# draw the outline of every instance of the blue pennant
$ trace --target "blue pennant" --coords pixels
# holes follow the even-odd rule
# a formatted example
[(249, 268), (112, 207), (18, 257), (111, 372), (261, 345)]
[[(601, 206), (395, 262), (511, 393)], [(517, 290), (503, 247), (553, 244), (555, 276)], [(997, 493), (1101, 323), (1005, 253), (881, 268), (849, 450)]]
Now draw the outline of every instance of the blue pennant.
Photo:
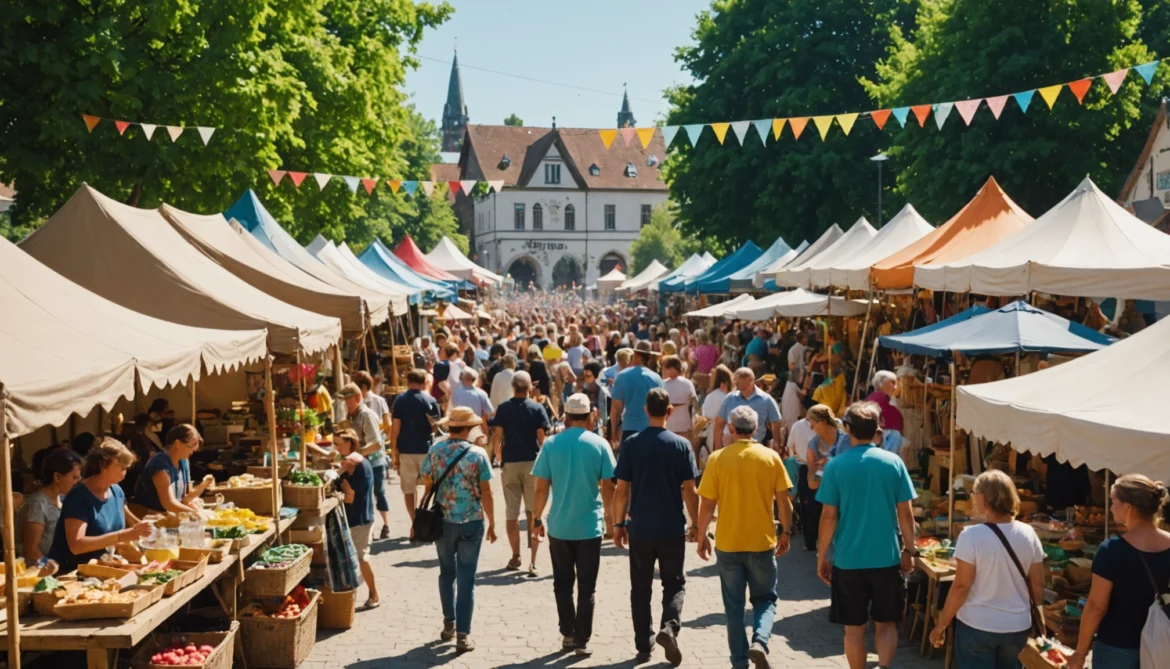
[(1026, 112), (1033, 97), (1036, 91), (1035, 89), (1014, 94), (1013, 96), (1019, 105), (1022, 111)]
[(892, 113), (902, 127), (905, 127), (910, 109), (909, 107), (901, 107), (892, 109)]
[(752, 123), (760, 137), (762, 143), (766, 145), (768, 142), (768, 137), (771, 132), (772, 124), (772, 119), (762, 119), (753, 121)]
[(403, 189), (409, 194), (413, 195), (417, 189), (419, 185), (417, 181), (403, 181), (402, 184)]
[(683, 126), (692, 146), (696, 145), (703, 130), (706, 124), (693, 124)]
[(1154, 61), (1133, 67), (1132, 69), (1140, 74), (1147, 84), (1150, 84), (1160, 61)]
[(679, 126), (662, 126), (661, 129), (665, 146), (668, 150), (672, 142), (679, 129)]

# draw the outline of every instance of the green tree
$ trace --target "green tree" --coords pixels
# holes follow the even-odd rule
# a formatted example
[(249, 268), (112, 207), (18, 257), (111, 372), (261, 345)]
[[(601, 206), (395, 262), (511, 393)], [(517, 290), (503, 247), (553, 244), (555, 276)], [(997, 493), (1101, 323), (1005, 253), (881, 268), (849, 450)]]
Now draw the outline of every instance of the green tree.
[(503, 122), (505, 126), (509, 126), (522, 127), (524, 124), (523, 120), (514, 113), (513, 113), (506, 118), (505, 118)]
[[(904, 130), (891, 118), (886, 131), (891, 135), (890, 162), (900, 190), (929, 221), (942, 222), (959, 210), (991, 175), (1025, 209), (1037, 217), (1064, 197), (1088, 174), (1107, 192), (1116, 193), (1131, 168), (1147, 133), (1166, 79), (1160, 75), (1149, 88), (1132, 72), (1115, 97), (1103, 82), (1094, 82), (1081, 107), (1070, 90), (1062, 90), (1051, 111), (1038, 93), (1024, 113), (1014, 99), (1009, 99), (998, 121), (984, 104), (968, 127), (955, 109), (940, 131), (932, 117), (922, 129), (912, 119)], [(923, 0), (916, 30), (906, 34), (894, 27), (889, 55), (877, 66), (877, 77), (863, 82), (880, 108), (1022, 91), (1148, 62), (1159, 55), (1141, 40), (1141, 35), (1166, 35), (1167, 0), (1145, 0), (1151, 17), (1162, 25), (1142, 21), (1142, 3), (1137, 0), (1047, 0), (1023, 3), (1006, 0)]]
[(649, 224), (641, 228), (637, 239), (631, 244), (629, 276), (635, 276), (656, 260), (669, 268), (674, 269), (683, 261), (684, 239), (682, 234), (676, 226), (676, 215), (674, 206), (669, 201), (654, 207)]
[[(872, 104), (857, 77), (870, 73), (890, 43), (889, 25), (911, 25), (918, 0), (713, 0), (712, 9), (699, 14), (692, 45), (679, 48), (675, 57), (698, 83), (670, 90), (669, 125), (840, 113), (865, 109)], [(795, 246), (802, 238), (811, 240), (831, 223), (849, 224), (861, 214), (873, 215), (875, 171), (869, 160), (886, 141), (871, 123), (859, 121), (847, 138), (835, 127), (824, 143), (811, 122), (797, 141), (787, 128), (778, 142), (770, 138), (765, 147), (751, 128), (742, 148), (731, 131), (722, 147), (707, 130), (695, 149), (682, 137), (676, 137), (666, 171), (672, 198), (678, 203), (683, 229), (733, 245), (749, 237), (762, 245), (780, 235)], [(899, 203), (886, 201), (890, 211)]]

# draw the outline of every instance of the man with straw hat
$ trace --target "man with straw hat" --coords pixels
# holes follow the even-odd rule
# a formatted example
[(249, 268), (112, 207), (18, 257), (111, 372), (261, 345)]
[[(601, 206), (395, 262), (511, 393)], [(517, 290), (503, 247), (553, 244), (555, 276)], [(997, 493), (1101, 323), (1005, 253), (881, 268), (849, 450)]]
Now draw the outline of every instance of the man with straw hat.
[(611, 441), (615, 450), (619, 449), (621, 440), (650, 426), (649, 418), (645, 410), (646, 394), (653, 388), (664, 388), (664, 383), (661, 377), (646, 367), (652, 357), (660, 354), (653, 350), (649, 341), (639, 340), (635, 346), (630, 366), (617, 375), (613, 387), (611, 413), (612, 420)]

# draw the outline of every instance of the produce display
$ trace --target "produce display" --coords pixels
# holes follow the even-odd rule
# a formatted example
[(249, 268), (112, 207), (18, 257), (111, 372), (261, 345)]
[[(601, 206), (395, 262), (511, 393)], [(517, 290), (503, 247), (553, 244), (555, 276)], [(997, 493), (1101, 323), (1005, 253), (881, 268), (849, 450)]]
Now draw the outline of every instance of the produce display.
[(138, 583), (141, 585), (159, 585), (166, 584), (182, 574), (182, 570), (168, 568), (170, 563), (161, 563), (153, 562), (138, 572)]
[(230, 477), (225, 485), (216, 486), (219, 488), (231, 488), (235, 489), (244, 488), (261, 488), (271, 486), (272, 482), (272, 478), (263, 478), (254, 476), (250, 474), (243, 474), (236, 476)]
[(196, 646), (192, 644), (175, 644), (150, 657), (152, 664), (168, 666), (180, 666), (203, 665), (214, 651), (214, 647), (207, 645)]
[(115, 553), (105, 552), (97, 559), (97, 564), (104, 566), (120, 569), (132, 569), (133, 565), (124, 557)]
[(79, 584), (79, 587), (70, 592), (60, 603), (65, 604), (100, 603), (112, 604), (133, 602), (140, 597), (143, 593), (133, 591), (127, 592), (121, 592), (121, 584), (115, 580), (111, 579), (103, 582), (87, 581)]
[(212, 538), (216, 540), (222, 540), (243, 539), (251, 533), (242, 525), (234, 525), (227, 527), (211, 527)]
[(270, 608), (266, 611), (264, 606), (258, 603), (253, 605), (252, 609), (246, 615), (254, 617), (265, 617), (289, 619), (298, 618), (310, 602), (310, 598), (304, 587), (298, 585), (281, 603), (274, 611)]
[(310, 470), (298, 470), (291, 473), (290, 478), (290, 482), (295, 485), (315, 486), (319, 486), (323, 484), (321, 477), (315, 472)]
[(53, 576), (49, 576), (39, 580), (34, 587), (34, 592), (38, 593), (51, 591), (61, 587), (61, 583)]
[(206, 526), (211, 528), (222, 527), (242, 526), (249, 532), (262, 532), (267, 530), (272, 518), (257, 515), (249, 509), (239, 508), (221, 508), (210, 512), (211, 518), (206, 521)]
[(275, 546), (267, 549), (261, 553), (255, 567), (261, 569), (275, 569), (286, 568), (311, 550), (303, 544), (289, 544), (281, 546)]

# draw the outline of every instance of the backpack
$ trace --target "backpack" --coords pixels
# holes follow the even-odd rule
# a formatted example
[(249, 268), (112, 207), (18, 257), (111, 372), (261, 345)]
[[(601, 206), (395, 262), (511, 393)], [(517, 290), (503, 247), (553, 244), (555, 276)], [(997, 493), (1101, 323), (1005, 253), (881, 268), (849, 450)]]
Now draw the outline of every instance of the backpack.
[(1155, 598), (1148, 611), (1147, 618), (1140, 637), (1140, 669), (1155, 669), (1159, 666), (1164, 666), (1164, 659), (1170, 656), (1170, 593), (1158, 586), (1153, 574), (1143, 554), (1139, 550), (1138, 554), (1155, 593)]

